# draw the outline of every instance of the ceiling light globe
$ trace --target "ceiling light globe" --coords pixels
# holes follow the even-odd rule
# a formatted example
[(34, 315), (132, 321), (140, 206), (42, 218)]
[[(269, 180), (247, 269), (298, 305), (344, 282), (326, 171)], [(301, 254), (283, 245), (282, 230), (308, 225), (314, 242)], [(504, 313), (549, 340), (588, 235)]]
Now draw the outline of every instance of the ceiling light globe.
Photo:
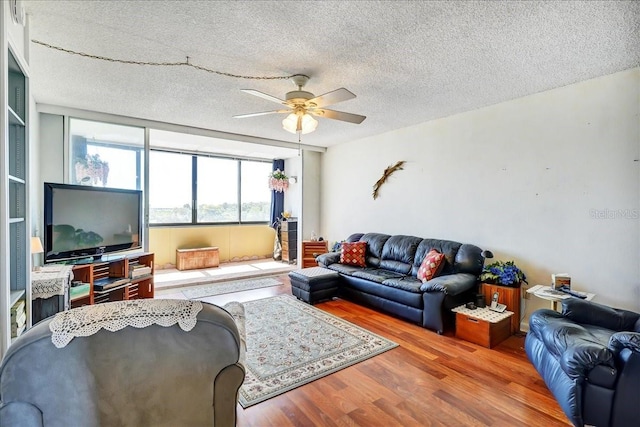
[(302, 129), (301, 133), (303, 134), (307, 134), (312, 132), (316, 130), (318, 123), (318, 121), (314, 119), (311, 115), (307, 114), (302, 115), (302, 120), (301, 125)]
[(284, 119), (283, 119), (282, 123), (283, 129), (289, 132), (294, 134), (296, 133), (298, 117), (295, 113), (291, 113)]

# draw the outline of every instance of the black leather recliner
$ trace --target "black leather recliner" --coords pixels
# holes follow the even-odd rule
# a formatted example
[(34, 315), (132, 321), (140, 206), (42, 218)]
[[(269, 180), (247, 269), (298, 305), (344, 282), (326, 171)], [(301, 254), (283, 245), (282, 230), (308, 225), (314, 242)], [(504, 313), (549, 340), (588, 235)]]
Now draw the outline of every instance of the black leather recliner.
[(640, 425), (640, 314), (625, 310), (612, 308), (576, 298), (562, 300), (562, 313), (547, 309), (536, 310), (530, 317), (529, 329), (525, 342), (525, 349), (528, 357), (540, 374), (569, 419), (576, 426), (591, 425), (600, 427)]

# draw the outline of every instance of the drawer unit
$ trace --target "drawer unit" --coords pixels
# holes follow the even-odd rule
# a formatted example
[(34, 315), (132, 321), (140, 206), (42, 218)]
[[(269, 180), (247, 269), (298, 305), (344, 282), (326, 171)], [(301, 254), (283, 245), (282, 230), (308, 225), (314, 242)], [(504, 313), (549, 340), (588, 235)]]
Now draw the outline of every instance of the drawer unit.
[(295, 262), (297, 259), (297, 221), (282, 221), (280, 230), (281, 234), (282, 256), (282, 260), (291, 263)]

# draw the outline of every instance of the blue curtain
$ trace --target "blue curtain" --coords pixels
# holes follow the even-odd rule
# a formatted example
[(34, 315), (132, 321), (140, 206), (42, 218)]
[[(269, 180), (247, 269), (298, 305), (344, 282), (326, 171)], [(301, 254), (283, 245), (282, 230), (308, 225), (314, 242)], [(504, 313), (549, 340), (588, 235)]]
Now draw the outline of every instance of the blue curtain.
[[(280, 216), (284, 209), (284, 192), (277, 192), (274, 190), (272, 190), (271, 206), (270, 213), (270, 224), (272, 228), (277, 229), (279, 226), (279, 220)], [(284, 172), (284, 160), (280, 159), (274, 159), (272, 169), (274, 171), (277, 169)]]

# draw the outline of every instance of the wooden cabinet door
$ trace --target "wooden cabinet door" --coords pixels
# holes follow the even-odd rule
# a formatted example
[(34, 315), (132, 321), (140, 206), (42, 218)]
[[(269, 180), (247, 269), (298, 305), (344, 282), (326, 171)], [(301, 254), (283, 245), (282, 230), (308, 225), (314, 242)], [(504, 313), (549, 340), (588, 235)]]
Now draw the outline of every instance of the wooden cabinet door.
[(498, 302), (507, 306), (507, 310), (515, 313), (511, 318), (511, 334), (516, 333), (520, 331), (520, 287), (509, 287), (492, 284), (484, 283), (482, 285), (482, 292), (484, 295), (486, 300), (487, 306), (490, 304), (494, 293), (498, 292), (499, 295)]

